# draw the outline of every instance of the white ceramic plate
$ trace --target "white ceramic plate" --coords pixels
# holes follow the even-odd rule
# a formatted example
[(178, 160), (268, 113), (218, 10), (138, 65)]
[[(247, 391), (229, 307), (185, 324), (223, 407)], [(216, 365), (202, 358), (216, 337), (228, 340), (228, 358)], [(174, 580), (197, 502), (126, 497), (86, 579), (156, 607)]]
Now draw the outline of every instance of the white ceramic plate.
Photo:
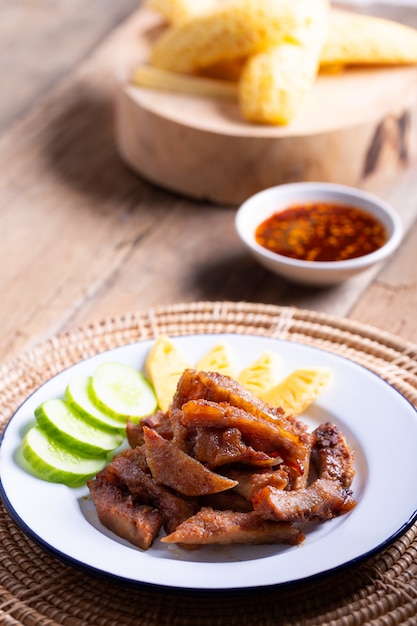
[(113, 577), (121, 581), (195, 590), (238, 589), (290, 583), (320, 575), (351, 564), (379, 550), (404, 532), (417, 517), (417, 493), (414, 485), (417, 472), (417, 413), (414, 407), (397, 391), (375, 374), (351, 361), (315, 348), (270, 338), (244, 335), (197, 335), (181, 337), (175, 340), (192, 365), (217, 342), (224, 340), (229, 344), (240, 368), (250, 363), (265, 349), (274, 350), (282, 355), (284, 375), (299, 367), (329, 366), (335, 371), (331, 384), (303, 418), (311, 428), (328, 420), (335, 422), (343, 431), (356, 454), (356, 474), (353, 486), (358, 505), (348, 514), (308, 529), (305, 542), (299, 546), (213, 546), (189, 552), (176, 546), (167, 546), (157, 541), (146, 553), (132, 546), (101, 527), (86, 487), (75, 489), (39, 480), (23, 469), (18, 462), (18, 451), (23, 434), (33, 422), (33, 411), (38, 404), (48, 398), (61, 396), (69, 380), (77, 374), (91, 375), (98, 364), (107, 361), (119, 361), (142, 368), (152, 341), (145, 341), (108, 351), (81, 362), (54, 377), (33, 393), (16, 412), (5, 430), (0, 449), (1, 496), (11, 516), (28, 535), (57, 557), (93, 573)]

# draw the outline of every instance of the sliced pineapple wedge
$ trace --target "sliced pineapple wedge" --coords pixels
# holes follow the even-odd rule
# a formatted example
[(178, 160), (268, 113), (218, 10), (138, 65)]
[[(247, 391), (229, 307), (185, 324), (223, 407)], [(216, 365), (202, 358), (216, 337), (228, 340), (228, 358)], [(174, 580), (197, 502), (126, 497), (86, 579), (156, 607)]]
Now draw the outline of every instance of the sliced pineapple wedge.
[(268, 390), (275, 386), (281, 378), (281, 366), (282, 364), (280, 356), (276, 353), (271, 351), (264, 351), (260, 356), (238, 374), (237, 381), (244, 387), (250, 391), (256, 396), (259, 397)]
[(199, 371), (207, 371), (216, 372), (236, 378), (236, 371), (231, 352), (229, 346), (225, 343), (221, 342), (216, 345), (197, 362), (195, 369)]
[(169, 337), (165, 335), (160, 335), (156, 340), (149, 352), (145, 363), (146, 373), (153, 386), (158, 402), (159, 408), (163, 411), (167, 411), (171, 403), (176, 390), (177, 384), (184, 370), (190, 367), (188, 361)]
[(261, 396), (262, 400), (275, 407), (281, 406), (287, 414), (291, 414), (296, 416), (302, 413), (325, 389), (330, 381), (333, 372), (328, 368), (321, 367), (310, 369), (299, 369), (295, 370), (279, 383), (265, 392)]

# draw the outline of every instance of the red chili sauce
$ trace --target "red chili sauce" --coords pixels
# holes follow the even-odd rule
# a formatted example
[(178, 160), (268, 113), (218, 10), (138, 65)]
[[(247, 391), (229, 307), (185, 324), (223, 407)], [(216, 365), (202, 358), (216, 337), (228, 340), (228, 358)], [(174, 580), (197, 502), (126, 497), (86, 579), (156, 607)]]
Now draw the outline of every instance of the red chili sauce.
[(260, 224), (255, 233), (257, 243), (269, 250), (278, 254), (297, 259), (311, 261), (337, 261), (355, 258), (368, 254), (380, 248), (387, 240), (387, 233), (385, 227), (374, 217), (363, 210), (352, 206), (318, 202), (304, 205), (295, 205), (276, 213)]

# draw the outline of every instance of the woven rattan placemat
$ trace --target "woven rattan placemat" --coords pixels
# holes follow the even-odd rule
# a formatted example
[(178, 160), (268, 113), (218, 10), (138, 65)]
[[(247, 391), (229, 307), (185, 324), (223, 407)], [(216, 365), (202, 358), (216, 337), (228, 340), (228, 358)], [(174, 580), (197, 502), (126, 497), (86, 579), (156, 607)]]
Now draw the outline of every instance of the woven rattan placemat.
[[(349, 569), (313, 581), (286, 587), (237, 592), (203, 593), (157, 589), (146, 586), (128, 587), (95, 578), (61, 562), (47, 554), (17, 527), (4, 509), (0, 506), (0, 624), (6, 626), (24, 625), (107, 626), (113, 625), (174, 626), (290, 625), (305, 626), (390, 626), (399, 624), (413, 626), (417, 625), (417, 524), (376, 556)], [(305, 310), (261, 304), (222, 302), (202, 302), (167, 306), (131, 313), (93, 324), (50, 340), (0, 367), (0, 417), (2, 430), (19, 404), (40, 384), (63, 369), (87, 357), (107, 349), (165, 333), (174, 336), (185, 334), (229, 332), (277, 337), (315, 346), (347, 357), (371, 369), (393, 385), (417, 407), (417, 346), (400, 338), (352, 321)], [(392, 468), (397, 473), (400, 487), (402, 468)]]

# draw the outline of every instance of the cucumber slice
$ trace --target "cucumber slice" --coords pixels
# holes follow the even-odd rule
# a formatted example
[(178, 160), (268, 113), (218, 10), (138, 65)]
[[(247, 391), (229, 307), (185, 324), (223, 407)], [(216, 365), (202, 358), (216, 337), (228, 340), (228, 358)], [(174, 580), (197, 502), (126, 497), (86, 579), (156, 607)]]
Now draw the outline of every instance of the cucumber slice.
[(88, 391), (92, 378), (80, 376), (72, 380), (67, 387), (65, 394), (66, 402), (73, 408), (87, 421), (94, 426), (106, 429), (112, 432), (116, 431), (121, 432), (125, 432), (125, 423), (110, 416), (104, 413), (97, 408), (92, 401), (88, 393)]
[(21, 450), (22, 455), (37, 476), (45, 480), (52, 482), (62, 483), (72, 487), (80, 486), (99, 472), (105, 465), (107, 461), (106, 456), (90, 458), (69, 450), (47, 436), (39, 427), (35, 426), (29, 430), (22, 441)]
[(70, 405), (63, 400), (57, 399), (52, 399), (46, 401), (35, 409), (35, 415), (38, 425), (48, 436), (52, 438), (58, 443), (70, 449), (83, 454), (91, 456), (99, 456), (116, 449), (123, 442), (123, 436), (119, 433), (111, 433), (107, 430), (95, 427), (90, 424), (81, 416), (71, 409)]
[(129, 420), (135, 422), (155, 412), (157, 408), (157, 401), (155, 393), (148, 379), (141, 373), (133, 367), (119, 363), (105, 363), (97, 367), (92, 377), (89, 392), (93, 402), (99, 409), (115, 418), (125, 421)]

